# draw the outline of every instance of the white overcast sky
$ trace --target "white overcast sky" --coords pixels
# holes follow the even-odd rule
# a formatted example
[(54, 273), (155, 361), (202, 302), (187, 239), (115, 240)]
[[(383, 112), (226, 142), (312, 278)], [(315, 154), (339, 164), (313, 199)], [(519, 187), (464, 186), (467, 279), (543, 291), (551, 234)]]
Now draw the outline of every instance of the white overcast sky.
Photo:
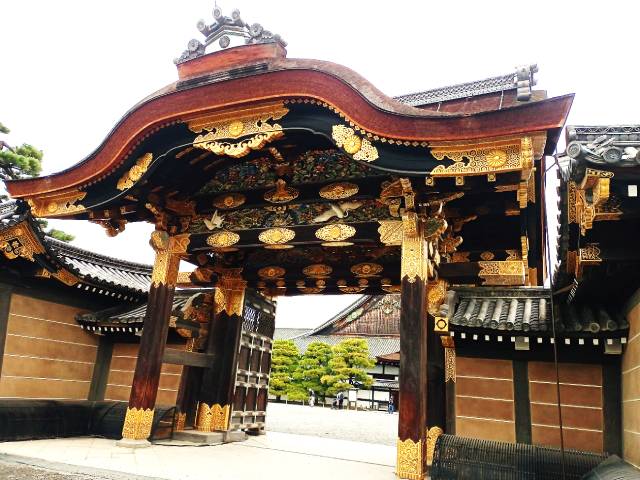
[[(287, 41), (288, 57), (329, 60), (352, 68), (390, 96), (474, 80), (511, 72), (517, 64), (538, 63), (538, 88), (546, 89), (550, 96), (577, 93), (568, 124), (640, 123), (640, 99), (637, 86), (640, 79), (638, 22), (640, 3), (628, 1), (503, 1), (299, 1), (220, 0), (218, 4), (228, 16), (233, 8), (239, 8), (245, 22), (258, 22)], [(29, 1), (4, 1), (0, 7), (0, 41), (2, 72), (0, 79), (0, 120), (13, 131), (2, 139), (13, 145), (28, 142), (44, 151), (44, 174), (71, 167), (95, 149), (125, 112), (139, 100), (177, 78), (173, 59), (181, 53), (191, 38), (201, 38), (195, 26), (199, 18), (211, 23), (214, 1), (204, 0)], [(121, 258), (150, 263), (154, 256), (147, 243), (150, 225), (128, 225), (126, 231), (115, 238), (107, 238), (100, 227), (82, 222), (53, 222), (76, 236), (75, 245)], [(316, 326), (355, 299), (342, 297), (280, 299), (278, 310), (278, 326)]]

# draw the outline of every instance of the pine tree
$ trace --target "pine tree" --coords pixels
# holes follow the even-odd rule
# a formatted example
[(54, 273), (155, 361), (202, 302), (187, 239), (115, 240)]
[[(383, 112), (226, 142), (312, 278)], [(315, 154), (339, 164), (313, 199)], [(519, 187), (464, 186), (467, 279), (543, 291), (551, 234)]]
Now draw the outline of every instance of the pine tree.
[[(0, 180), (4, 181), (37, 176), (41, 173), (43, 152), (32, 146), (26, 143), (14, 148), (2, 140), (0, 140)], [(73, 240), (74, 236), (57, 229), (52, 228), (44, 233), (52, 237), (65, 242), (69, 242)], [(7, 134), (11, 131), (5, 125), (0, 122), (0, 133)], [(44, 220), (38, 220), (43, 230), (47, 228), (47, 222)], [(0, 192), (0, 202), (8, 198)]]
[(322, 342), (313, 342), (308, 345), (306, 352), (303, 354), (293, 375), (294, 380), (289, 398), (293, 400), (305, 400), (309, 395), (309, 390), (313, 390), (315, 394), (324, 400), (326, 395), (327, 385), (322, 383), (321, 379), (330, 373), (329, 368), (329, 362), (332, 356), (332, 350), (330, 345)]
[(349, 339), (336, 344), (332, 349), (332, 357), (328, 364), (330, 373), (322, 377), (321, 382), (327, 386), (326, 393), (332, 395), (344, 390), (352, 388), (367, 388), (371, 386), (373, 382), (372, 377), (367, 374), (366, 370), (372, 368), (375, 364), (375, 360), (371, 358), (366, 340), (362, 339)]
[(281, 395), (288, 395), (293, 381), (293, 374), (297, 367), (300, 355), (298, 349), (292, 340), (275, 340), (273, 344), (271, 370), (269, 386), (269, 393), (277, 398), (279, 402)]
[[(0, 179), (4, 181), (36, 176), (41, 172), (41, 161), (43, 156), (43, 152), (32, 146), (26, 143), (18, 147), (13, 148), (3, 141), (0, 141)], [(8, 134), (10, 130), (0, 122), (0, 133)]]

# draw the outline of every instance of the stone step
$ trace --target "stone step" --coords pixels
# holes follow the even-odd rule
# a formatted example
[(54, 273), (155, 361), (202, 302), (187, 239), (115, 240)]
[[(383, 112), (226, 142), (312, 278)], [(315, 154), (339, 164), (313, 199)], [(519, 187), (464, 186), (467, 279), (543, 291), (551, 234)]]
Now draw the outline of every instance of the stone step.
[(181, 431), (173, 432), (173, 440), (191, 442), (197, 444), (214, 445), (223, 444), (225, 437), (225, 433), (221, 432), (203, 432), (195, 430), (185, 430)]

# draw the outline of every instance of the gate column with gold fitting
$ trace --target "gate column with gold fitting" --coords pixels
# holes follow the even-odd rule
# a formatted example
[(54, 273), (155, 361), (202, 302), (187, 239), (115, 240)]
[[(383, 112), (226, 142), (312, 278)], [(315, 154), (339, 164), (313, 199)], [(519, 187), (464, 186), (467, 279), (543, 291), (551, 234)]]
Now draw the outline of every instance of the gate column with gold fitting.
[(399, 378), (399, 413), (396, 474), (401, 479), (423, 479), (426, 469), (426, 407), (427, 397), (426, 393), (427, 343), (427, 309), (426, 305), (427, 295), (427, 274), (426, 269), (428, 257), (427, 244), (424, 237), (424, 221), (413, 212), (406, 212), (403, 217), (403, 232), (402, 241), (400, 337), (400, 354), (401, 358)]
[(244, 300), (246, 283), (240, 276), (239, 272), (224, 272), (217, 279), (214, 300), (214, 313), (211, 323), (209, 333), (207, 351), (215, 355), (215, 361), (212, 367), (204, 371), (200, 393), (196, 424), (197, 431), (207, 432), (229, 432), (230, 418), (233, 407), (239, 346), (242, 328)]
[(166, 344), (173, 299), (180, 259), (186, 252), (189, 241), (189, 235), (185, 234), (170, 236), (164, 231), (156, 231), (152, 233), (150, 243), (156, 253), (142, 335), (129, 401), (119, 446), (136, 448), (149, 445), (148, 439), (151, 433), (154, 411), (161, 371), (163, 356)]
[[(445, 432), (446, 422), (445, 356), (445, 352), (441, 340), (441, 335), (448, 334), (448, 322), (446, 317), (442, 315), (442, 305), (445, 299), (448, 285), (443, 279), (432, 280), (437, 275), (429, 275), (430, 280), (427, 286), (428, 311), (427, 370), (427, 400), (428, 408), (426, 413), (427, 421), (427, 465), (431, 466), (436, 441), (438, 436)], [(435, 245), (437, 241), (428, 239), (430, 248)]]

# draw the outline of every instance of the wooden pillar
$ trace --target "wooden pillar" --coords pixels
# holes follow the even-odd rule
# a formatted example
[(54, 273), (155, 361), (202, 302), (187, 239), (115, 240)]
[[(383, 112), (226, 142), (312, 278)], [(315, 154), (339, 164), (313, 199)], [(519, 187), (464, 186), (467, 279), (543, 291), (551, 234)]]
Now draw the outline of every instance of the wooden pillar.
[(151, 431), (164, 351), (166, 343), (175, 287), (181, 254), (185, 254), (189, 241), (188, 235), (178, 235), (171, 237), (165, 232), (155, 231), (151, 237), (151, 245), (156, 253), (142, 335), (127, 411), (122, 433), (123, 438), (119, 445), (124, 446), (134, 446), (146, 443)]
[[(178, 412), (177, 412), (174, 430), (179, 431), (183, 430), (188, 425), (190, 426), (195, 425), (197, 405), (197, 398), (200, 387), (202, 375), (202, 368), (185, 365), (183, 367), (176, 402)], [(186, 351), (193, 351), (195, 342), (194, 339), (189, 339), (186, 346)]]
[(430, 465), (433, 459), (436, 438), (444, 432), (446, 421), (446, 405), (444, 364), (445, 360), (445, 354), (444, 349), (441, 343), (440, 335), (435, 332), (435, 320), (433, 316), (429, 314), (427, 324), (427, 401), (425, 407), (428, 405), (426, 413), (427, 424), (428, 429), (427, 434), (427, 464)]
[(7, 332), (10, 310), (10, 306), (12, 294), (12, 286), (3, 284), (0, 284), (0, 376), (1, 376)]
[(244, 299), (246, 284), (238, 274), (224, 274), (219, 277), (216, 287), (214, 301), (214, 314), (210, 324), (208, 346), (207, 351), (216, 354), (216, 360), (212, 368), (204, 370), (196, 422), (196, 426), (199, 431), (227, 431), (229, 427), (230, 417), (233, 406), (237, 365), (237, 359), (242, 328)]
[(603, 431), (603, 450), (611, 454), (622, 455), (623, 448), (622, 441), (622, 434), (623, 430), (622, 423), (622, 375), (621, 358), (616, 355), (606, 360), (602, 366), (602, 374), (603, 382), (602, 386), (603, 400), (603, 416), (604, 420)]
[(528, 364), (527, 360), (512, 360), (513, 379), (514, 401), (515, 431), (516, 442), (521, 443), (532, 444), (532, 439), (531, 408), (530, 399), (528, 369)]
[(456, 399), (456, 355), (455, 346), (453, 338), (447, 335), (441, 336), (441, 342), (444, 348), (444, 375), (446, 404), (445, 409), (445, 433), (455, 435), (456, 431), (456, 413), (455, 409)]
[(428, 259), (427, 246), (424, 237), (423, 223), (414, 212), (408, 212), (403, 217), (403, 228), (401, 270), (400, 354), (399, 386), (400, 390), (397, 453), (397, 477), (407, 479), (423, 479), (426, 469), (426, 410), (427, 394), (426, 390), (427, 344), (426, 263)]
[(105, 396), (113, 349), (113, 343), (112, 338), (105, 336), (101, 336), (99, 342), (88, 396), (88, 401), (103, 401)]

